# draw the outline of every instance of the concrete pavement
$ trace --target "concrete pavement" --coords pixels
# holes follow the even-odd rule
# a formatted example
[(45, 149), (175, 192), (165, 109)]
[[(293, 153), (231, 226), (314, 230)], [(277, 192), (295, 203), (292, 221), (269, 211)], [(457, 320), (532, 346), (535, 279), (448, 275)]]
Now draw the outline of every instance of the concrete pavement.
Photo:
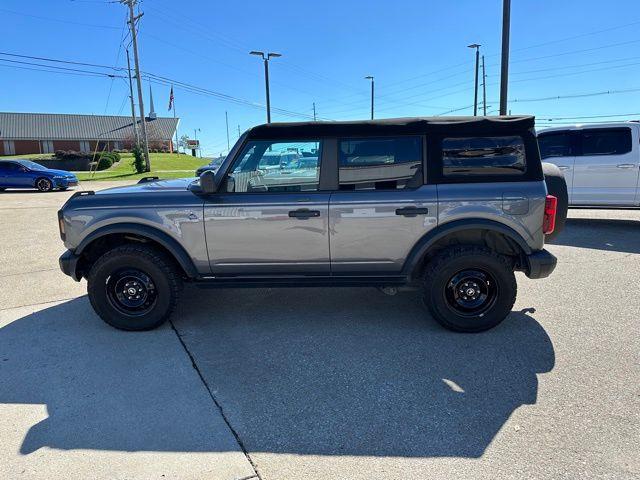
[(390, 298), (373, 289), (201, 290), (187, 287), (172, 325), (148, 333), (123, 333), (107, 327), (96, 317), (85, 298), (85, 283), (77, 284), (58, 272), (56, 261), (63, 248), (58, 236), (55, 212), (69, 193), (0, 194), (0, 220), (5, 227), (0, 259), (0, 478), (243, 478), (258, 474), (262, 479), (425, 478), (640, 478), (640, 377), (638, 327), (640, 298), (640, 211), (571, 210), (565, 233), (549, 249), (559, 257), (559, 267), (549, 279), (532, 281), (519, 274), (519, 297), (511, 317), (494, 330), (478, 335), (459, 335), (442, 330), (425, 314), (417, 294), (405, 292)]

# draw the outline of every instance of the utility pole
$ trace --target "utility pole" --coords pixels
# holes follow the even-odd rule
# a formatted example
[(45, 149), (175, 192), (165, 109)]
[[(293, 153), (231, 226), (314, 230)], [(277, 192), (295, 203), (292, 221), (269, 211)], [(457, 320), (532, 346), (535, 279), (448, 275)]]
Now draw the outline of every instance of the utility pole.
[(478, 95), (478, 88), (479, 66), (479, 50), (480, 44), (472, 44), (467, 46), (470, 48), (475, 48), (476, 52), (475, 53), (475, 70), (474, 103), (474, 110), (473, 115), (477, 117)]
[(225, 111), (226, 128), (227, 138), (227, 144), (228, 148), (227, 151), (231, 150), (230, 149), (229, 129), (228, 117), (228, 113), (229, 112)]
[(507, 111), (508, 85), (509, 55), (510, 27), (510, 0), (503, 0), (503, 11), (502, 34), (501, 68), (500, 91), (500, 115), (505, 115)]
[(241, 132), (240, 125), (237, 126), (238, 132), (238, 138), (240, 138), (241, 134)]
[(485, 58), (483, 54), (482, 56), (482, 75), (483, 81), (482, 86), (483, 84), (483, 116), (487, 116), (486, 92), (486, 79), (485, 62)]
[(134, 135), (135, 145), (139, 145), (139, 140), (135, 110), (133, 95), (133, 87), (130, 62), (129, 51), (130, 50), (126, 49), (127, 65), (129, 85), (129, 89), (130, 95), (129, 95), (131, 106), (132, 124)]
[(315, 102), (313, 102), (313, 120), (316, 121), (316, 109)]
[[(194, 128), (194, 138), (197, 142), (197, 132), (202, 130), (199, 127), (198, 129)], [(197, 147), (198, 145), (197, 152), (200, 158), (202, 158), (202, 156), (201, 149), (199, 144), (198, 142)]]
[(367, 79), (371, 81), (371, 98), (370, 103), (371, 103), (370, 107), (371, 113), (371, 120), (375, 119), (374, 118), (374, 76), (369, 75), (363, 78)]
[(134, 64), (136, 75), (139, 105), (142, 129), (142, 136), (143, 152), (145, 160), (145, 168), (146, 172), (150, 172), (150, 166), (148, 145), (148, 141), (144, 109), (142, 86), (140, 74), (138, 49), (137, 44), (137, 35), (135, 23), (143, 14), (142, 13), (137, 16), (134, 15), (134, 5), (137, 0), (119, 0), (124, 4), (128, 5), (129, 9), (129, 20), (128, 22), (131, 30), (134, 59)]
[(266, 100), (267, 118), (267, 123), (271, 123), (270, 99), (269, 76), (269, 60), (272, 58), (281, 57), (282, 55), (278, 53), (269, 52), (265, 53), (261, 51), (252, 51), (248, 54), (253, 55), (261, 56), (263, 60), (264, 64), (265, 78)]

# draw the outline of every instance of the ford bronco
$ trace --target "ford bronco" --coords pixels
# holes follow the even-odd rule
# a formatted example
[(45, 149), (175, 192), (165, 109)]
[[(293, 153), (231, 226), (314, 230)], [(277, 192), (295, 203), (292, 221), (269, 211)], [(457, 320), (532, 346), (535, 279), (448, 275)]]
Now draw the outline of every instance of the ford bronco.
[[(68, 249), (59, 260), (62, 271), (77, 281), (86, 278), (89, 300), (100, 317), (114, 327), (127, 330), (143, 330), (157, 327), (170, 317), (184, 282), (209, 287), (375, 286), (390, 294), (400, 288), (420, 289), (431, 316), (447, 329), (474, 333), (496, 326), (511, 312), (517, 289), (514, 271), (523, 271), (529, 278), (545, 278), (555, 269), (556, 258), (544, 249), (545, 237), (554, 232), (557, 199), (548, 193), (534, 128), (534, 118), (529, 116), (412, 118), (346, 122), (275, 123), (257, 126), (243, 134), (217, 171), (206, 171), (198, 179), (162, 180), (155, 178), (143, 179), (136, 185), (74, 194), (58, 212), (61, 237)], [(296, 158), (272, 166), (272, 158)]]

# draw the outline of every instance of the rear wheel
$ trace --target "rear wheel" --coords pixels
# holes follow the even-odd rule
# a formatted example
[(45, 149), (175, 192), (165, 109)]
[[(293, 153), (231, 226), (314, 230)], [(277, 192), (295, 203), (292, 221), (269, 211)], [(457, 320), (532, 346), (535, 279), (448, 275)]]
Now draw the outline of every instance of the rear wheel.
[(53, 189), (53, 185), (52, 181), (47, 178), (42, 177), (44, 178), (38, 178), (35, 183), (36, 188), (40, 191), (43, 192), (48, 192), (52, 190)]
[(516, 299), (517, 286), (512, 265), (509, 258), (498, 254), (484, 247), (467, 246), (448, 248), (438, 253), (428, 264), (424, 276), (424, 302), (436, 321), (446, 328), (461, 332), (480, 332), (498, 325), (510, 312)]
[(119, 329), (128, 330), (148, 330), (159, 326), (167, 320), (175, 308), (182, 283), (179, 273), (171, 259), (159, 251), (144, 245), (124, 245), (113, 249), (104, 254), (94, 263), (89, 272), (87, 290), (90, 301), (95, 311), (107, 323)]

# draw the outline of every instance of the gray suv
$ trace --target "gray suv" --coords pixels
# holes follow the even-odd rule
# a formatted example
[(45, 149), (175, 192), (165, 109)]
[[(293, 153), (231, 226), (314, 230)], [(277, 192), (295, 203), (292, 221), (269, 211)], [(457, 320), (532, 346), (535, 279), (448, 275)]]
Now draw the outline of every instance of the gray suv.
[[(257, 126), (243, 134), (217, 172), (207, 171), (198, 179), (165, 180), (144, 179), (137, 185), (74, 194), (58, 213), (61, 235), (67, 249), (60, 259), (62, 271), (77, 281), (86, 277), (90, 302), (103, 321), (124, 330), (144, 330), (159, 326), (172, 314), (185, 281), (203, 287), (375, 286), (390, 294), (401, 288), (420, 289), (430, 314), (446, 328), (466, 332), (484, 331), (498, 324), (511, 312), (517, 289), (514, 271), (523, 271), (530, 278), (544, 278), (553, 271), (557, 259), (544, 249), (545, 236), (554, 230), (556, 199), (547, 193), (532, 117), (454, 118), (435, 117), (349, 122), (277, 123)], [(273, 168), (268, 159), (276, 155), (295, 154), (299, 161)]]

